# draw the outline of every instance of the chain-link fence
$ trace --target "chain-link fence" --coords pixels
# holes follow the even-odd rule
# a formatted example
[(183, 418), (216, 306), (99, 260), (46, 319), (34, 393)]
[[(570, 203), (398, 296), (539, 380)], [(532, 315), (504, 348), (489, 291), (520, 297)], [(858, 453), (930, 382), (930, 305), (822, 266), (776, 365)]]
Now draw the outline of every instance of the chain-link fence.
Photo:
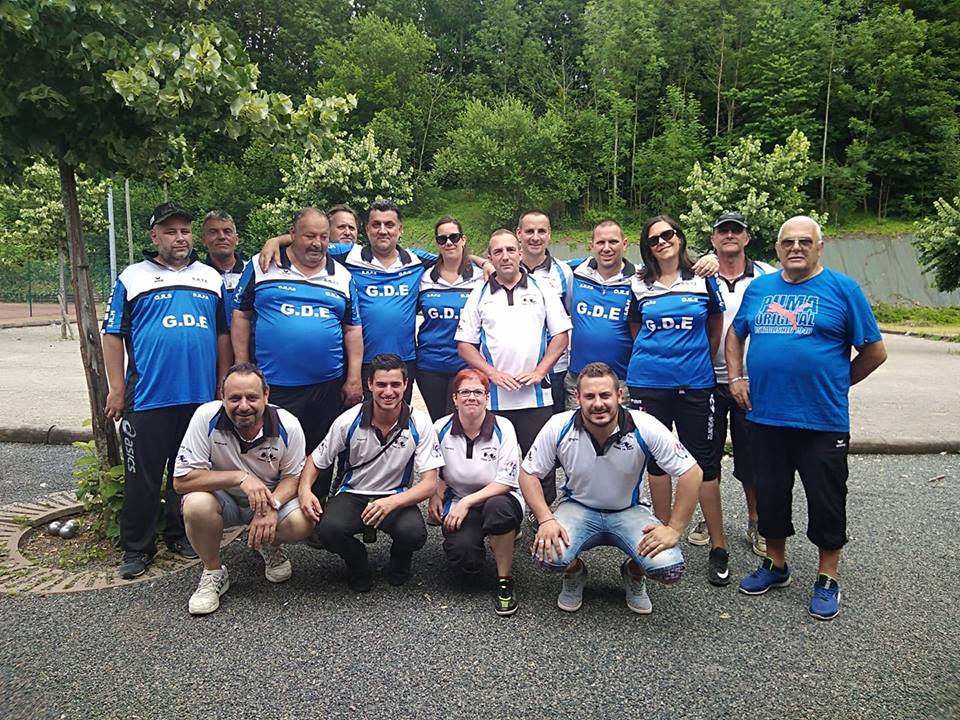
[[(33, 303), (50, 303), (57, 302), (59, 287), (59, 272), (57, 259), (42, 260), (33, 259), (17, 264), (0, 264), (0, 302)], [(107, 302), (111, 288), (109, 258), (105, 238), (86, 238), (91, 279), (97, 302)], [(66, 291), (68, 303), (74, 301), (69, 260), (66, 269)], [(127, 255), (124, 251), (118, 258), (118, 273), (127, 265)]]

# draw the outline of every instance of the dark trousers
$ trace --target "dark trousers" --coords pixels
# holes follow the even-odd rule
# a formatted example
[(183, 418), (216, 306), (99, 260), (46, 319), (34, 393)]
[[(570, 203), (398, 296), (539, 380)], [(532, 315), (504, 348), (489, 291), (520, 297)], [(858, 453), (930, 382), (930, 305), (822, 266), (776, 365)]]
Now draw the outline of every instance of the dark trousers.
[[(521, 456), (525, 458), (537, 435), (544, 425), (553, 415), (553, 405), (541, 408), (530, 408), (514, 410), (497, 410), (496, 414), (509, 420), (514, 426), (521, 452)], [(553, 503), (557, 498), (556, 479), (556, 471), (553, 470), (540, 480), (545, 500), (549, 505)]]
[(426, 371), (418, 369), (416, 381), (431, 418), (435, 421), (453, 412), (454, 408), (452, 399), (454, 374)]
[[(343, 380), (334, 380), (312, 385), (302, 386), (270, 386), (270, 402), (286, 410), (295, 416), (300, 423), (305, 435), (307, 454), (311, 453), (325, 438), (333, 422), (343, 410), (341, 392)], [(312, 488), (314, 494), (321, 498), (329, 494), (333, 473), (333, 466), (320, 470)]]
[[(417, 376), (417, 366), (415, 360), (404, 361), (407, 368), (408, 380), (407, 387), (404, 396), (404, 401), (409, 405), (412, 399), (413, 386)], [(368, 381), (371, 375), (371, 365), (368, 363), (364, 363), (361, 368), (362, 376), (362, 387), (364, 400), (369, 400), (372, 396), (369, 388)]]
[(559, 372), (554, 372), (550, 374), (551, 392), (553, 407), (553, 415), (565, 411), (566, 398), (565, 385), (565, 379), (567, 370)]
[[(120, 540), (124, 551), (155, 553), (156, 523), (162, 488), (165, 506), (164, 540), (168, 547), (186, 535), (180, 507), (180, 497), (173, 488), (173, 472), (179, 447), (197, 405), (189, 404), (142, 411), (126, 411), (120, 425), (121, 442), (124, 453), (124, 489), (123, 504), (120, 516)], [(166, 488), (163, 487), (165, 469), (167, 476)]]
[[(367, 553), (363, 543), (354, 536), (363, 531), (361, 514), (369, 501), (380, 497), (343, 492), (330, 499), (316, 531), (317, 538), (324, 546), (342, 557), (350, 569), (366, 561)], [(426, 530), (421, 512), (416, 505), (392, 511), (378, 528), (392, 537), (391, 557), (400, 560), (406, 559), (426, 543)]]
[(443, 528), (443, 549), (449, 562), (458, 569), (471, 574), (482, 570), (485, 557), (484, 538), (489, 535), (501, 535), (518, 529), (522, 521), (522, 508), (514, 496), (506, 494), (489, 498), (480, 506), (470, 508), (459, 529), (451, 532)]

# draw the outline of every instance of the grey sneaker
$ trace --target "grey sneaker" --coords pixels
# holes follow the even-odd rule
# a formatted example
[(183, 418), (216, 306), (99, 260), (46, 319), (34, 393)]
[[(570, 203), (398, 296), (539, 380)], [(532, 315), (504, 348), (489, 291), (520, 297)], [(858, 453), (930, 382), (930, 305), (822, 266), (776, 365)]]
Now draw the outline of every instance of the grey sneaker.
[(652, 603), (647, 593), (645, 581), (645, 578), (637, 579), (628, 569), (629, 560), (622, 562), (620, 568), (620, 572), (624, 582), (626, 603), (629, 609), (636, 613), (644, 615), (652, 613)]
[(688, 533), (687, 539), (690, 544), (697, 546), (704, 546), (710, 543), (710, 537), (705, 520), (700, 520), (694, 529)]
[(258, 551), (265, 563), (265, 569), (264, 573), (267, 580), (273, 583), (279, 583), (288, 580), (292, 575), (292, 566), (289, 560), (286, 556), (281, 545), (277, 545), (262, 543)]
[(189, 613), (193, 615), (203, 615), (211, 613), (218, 609), (221, 596), (226, 593), (230, 586), (229, 576), (226, 566), (221, 566), (220, 570), (204, 570), (197, 589), (189, 599)]
[(588, 575), (586, 564), (581, 560), (581, 569), (572, 574), (564, 574), (562, 581), (562, 588), (557, 601), (558, 607), (562, 610), (569, 612), (574, 612), (580, 609), (582, 605), (582, 596)]
[(746, 537), (754, 554), (760, 557), (766, 557), (767, 548), (765, 539), (759, 534), (756, 521), (750, 521), (746, 533)]

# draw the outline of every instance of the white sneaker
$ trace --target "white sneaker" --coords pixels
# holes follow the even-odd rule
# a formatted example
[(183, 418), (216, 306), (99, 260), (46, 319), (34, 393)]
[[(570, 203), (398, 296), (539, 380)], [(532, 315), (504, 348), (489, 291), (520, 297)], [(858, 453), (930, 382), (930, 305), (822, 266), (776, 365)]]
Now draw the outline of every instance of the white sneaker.
[(273, 583), (279, 583), (290, 579), (292, 575), (292, 566), (289, 560), (286, 556), (281, 545), (275, 545), (262, 543), (258, 551), (265, 563), (265, 569), (264, 573), (267, 580)]
[(698, 523), (693, 530), (688, 533), (687, 540), (691, 545), (702, 546), (709, 544), (710, 540), (710, 536), (705, 519), (698, 522)]
[(581, 569), (572, 574), (564, 574), (562, 581), (562, 588), (557, 601), (558, 607), (562, 610), (569, 612), (574, 612), (580, 609), (582, 605), (582, 596), (588, 575), (587, 567), (581, 559)]
[(189, 613), (195, 615), (203, 615), (211, 613), (218, 609), (221, 596), (226, 593), (230, 586), (229, 574), (225, 565), (218, 570), (204, 570), (201, 576), (198, 587), (189, 600)]
[(626, 604), (633, 612), (644, 615), (652, 613), (652, 603), (648, 595), (646, 588), (645, 578), (637, 579), (629, 570), (628, 566), (629, 560), (621, 564), (620, 571), (624, 583)]
[(755, 522), (749, 522), (746, 537), (754, 554), (760, 557), (766, 557), (767, 551), (766, 541), (759, 533)]

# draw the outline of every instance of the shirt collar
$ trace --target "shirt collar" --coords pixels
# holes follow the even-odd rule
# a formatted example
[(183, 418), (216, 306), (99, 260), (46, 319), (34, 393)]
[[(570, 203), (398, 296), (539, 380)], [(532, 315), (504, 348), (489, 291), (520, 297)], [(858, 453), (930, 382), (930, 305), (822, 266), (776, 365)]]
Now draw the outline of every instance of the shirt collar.
[[(630, 277), (635, 274), (636, 270), (635, 266), (628, 260), (624, 257), (623, 262), (623, 266), (620, 272), (620, 276), (624, 278)], [(593, 257), (590, 257), (587, 262), (588, 267), (599, 274), (597, 259)]]
[[(487, 409), (480, 430), (478, 437), (487, 440), (491, 439), (493, 435), (496, 419), (495, 415)], [(464, 430), (459, 418), (459, 414), (455, 412), (453, 416), (450, 434), (453, 435), (465, 436)]]
[[(373, 264), (374, 256), (371, 246), (368, 244), (361, 247), (361, 258), (364, 262)], [(397, 245), (397, 251), (401, 265), (406, 266), (412, 262), (412, 258), (409, 252)]]
[[(473, 262), (468, 262), (460, 276), (460, 279), (465, 281), (472, 279), (475, 272)], [(431, 280), (438, 283), (442, 281), (442, 278), (440, 274), (441, 270), (441, 263), (438, 259), (438, 261), (431, 270), (430, 275)]]
[[(618, 420), (617, 427), (604, 444), (604, 450), (637, 428), (632, 415), (621, 406), (618, 412)], [(574, 419), (574, 428), (588, 432), (584, 427), (582, 409), (578, 409), (575, 414)]]
[(241, 454), (245, 453), (261, 444), (269, 438), (278, 436), (279, 418), (276, 407), (268, 404), (263, 416), (263, 424), (260, 435), (252, 441), (245, 440), (239, 433), (234, 423), (228, 416), (223, 405), (218, 412), (215, 427), (222, 432), (233, 434), (238, 441)]
[[(298, 269), (294, 268), (287, 252), (287, 247), (280, 247), (280, 257), (281, 259), (280, 266), (285, 269), (300, 272)], [(327, 275), (333, 275), (335, 272), (335, 263), (328, 251), (325, 255), (325, 262), (324, 269)]]
[[(360, 427), (368, 428), (372, 426), (373, 414), (373, 399), (362, 402), (361, 411)], [(405, 427), (409, 422), (411, 414), (411, 409), (409, 405), (402, 401), (400, 415), (395, 426)]]
[(144, 250), (143, 255), (146, 260), (156, 265), (173, 272), (177, 272), (191, 266), (194, 263), (199, 261), (199, 257), (196, 252), (196, 250), (191, 250), (188, 263), (183, 268), (175, 269), (169, 267), (158, 261), (158, 251), (154, 250)]
[(533, 268), (528, 268), (521, 259), (521, 268), (531, 273), (542, 269), (549, 270), (552, 264), (552, 257), (548, 248), (545, 252), (545, 257), (542, 262)]
[[(235, 251), (234, 254), (234, 264), (228, 272), (238, 274), (243, 272), (244, 266), (244, 261), (241, 255)], [(202, 262), (212, 267), (218, 272), (223, 273), (212, 261), (208, 252), (206, 259)]]
[[(490, 285), (491, 293), (493, 293), (501, 289), (505, 289), (503, 285), (496, 279), (496, 273), (492, 273), (488, 281)], [(526, 288), (528, 285), (527, 279), (528, 275), (526, 271), (521, 268), (520, 272), (521, 278), (513, 288), (520, 287)]]

